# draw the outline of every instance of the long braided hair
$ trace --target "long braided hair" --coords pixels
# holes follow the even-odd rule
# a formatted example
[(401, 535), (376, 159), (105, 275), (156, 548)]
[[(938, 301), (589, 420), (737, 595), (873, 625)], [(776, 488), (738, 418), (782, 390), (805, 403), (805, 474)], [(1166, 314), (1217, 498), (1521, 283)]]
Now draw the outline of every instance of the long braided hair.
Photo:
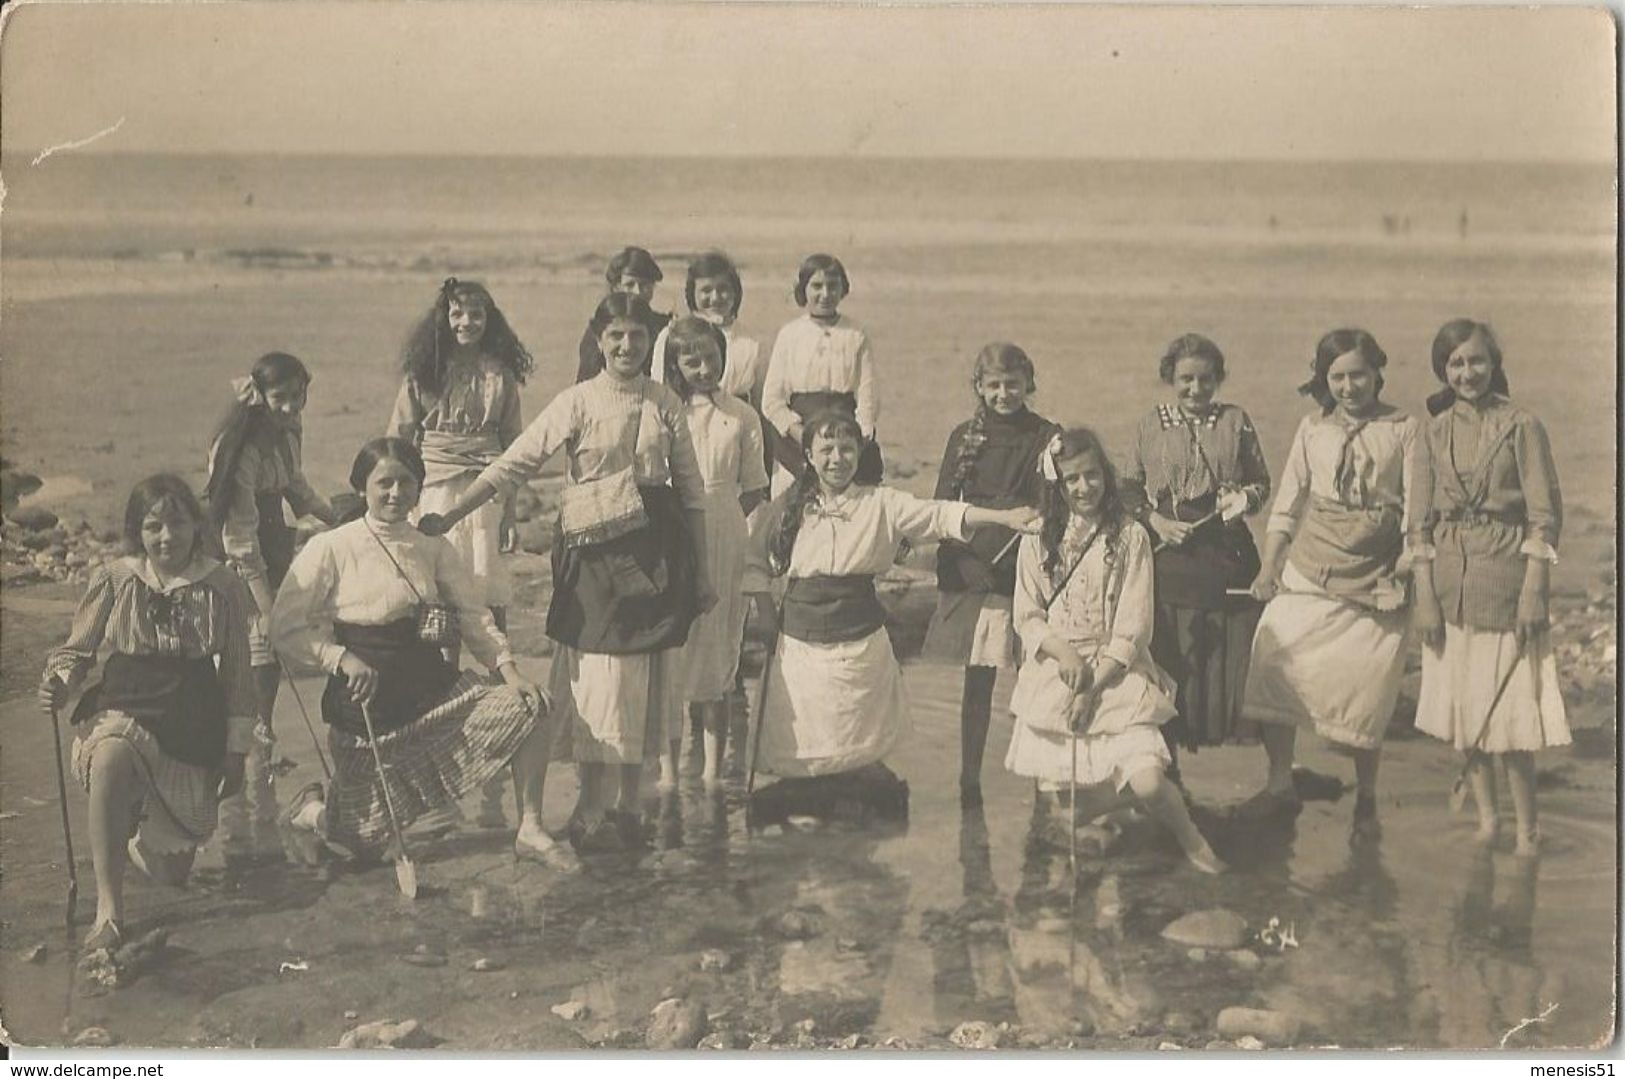
[(1019, 374), (1025, 377), (1028, 395), (1037, 391), (1034, 366), (1022, 348), (1007, 342), (995, 342), (985, 346), (977, 355), (973, 369), (972, 386), (977, 398), (977, 407), (961, 439), (953, 469), (954, 492), (961, 497), (987, 440), (986, 431), (987, 418), (991, 410), (982, 395), (982, 382), (990, 373)]
[(523, 383), (535, 367), (532, 355), (519, 340), (486, 287), (482, 283), (449, 277), (442, 283), (432, 307), (417, 321), (401, 350), (400, 370), (428, 393), (438, 394), (443, 387), (447, 363), (457, 344), (448, 319), (451, 303), (478, 305), (486, 312), (486, 327), (479, 344), (480, 350), (495, 358), (511, 371), (518, 382)]
[(1056, 476), (1046, 479), (1040, 498), (1042, 567), (1053, 585), (1059, 586), (1061, 577), (1067, 570), (1061, 556), (1067, 525), (1072, 513), (1059, 472), (1060, 463), (1086, 455), (1094, 455), (1101, 467), (1105, 481), (1099, 509), (1101, 536), (1108, 545), (1108, 559), (1119, 546), (1123, 526), (1129, 519), (1122, 503), (1117, 475), (1108, 453), (1097, 434), (1089, 428), (1077, 427), (1068, 429), (1056, 435), (1044, 452), (1056, 469)]
[[(819, 504), (821, 490), (818, 478), (809, 458), (789, 491), (783, 513), (773, 525), (768, 536), (769, 569), (774, 576), (782, 575), (788, 569), (795, 542), (807, 512)], [(808, 457), (813, 439), (818, 436), (834, 437), (841, 435), (851, 438), (861, 447), (864, 437), (861, 428), (854, 417), (842, 410), (827, 410), (815, 414), (804, 423), (800, 442), (804, 457)]]

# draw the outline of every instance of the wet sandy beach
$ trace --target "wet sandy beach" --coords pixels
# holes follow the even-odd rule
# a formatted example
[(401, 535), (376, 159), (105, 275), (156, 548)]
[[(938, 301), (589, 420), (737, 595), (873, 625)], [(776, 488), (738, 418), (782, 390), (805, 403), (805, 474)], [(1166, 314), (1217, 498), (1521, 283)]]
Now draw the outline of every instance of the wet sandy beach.
[[(0, 964), (7, 1034), (15, 1044), (65, 1044), (94, 1025), (128, 1046), (333, 1047), (348, 1030), (373, 1020), (418, 1020), (417, 1043), (464, 1051), (643, 1047), (651, 1008), (675, 996), (704, 1009), (708, 1048), (949, 1047), (959, 1044), (1117, 1050), (1237, 1048), (1215, 1030), (1219, 1010), (1237, 1005), (1295, 1016), (1297, 1046), (1493, 1048), (1523, 1019), (1546, 1016), (1507, 1038), (1506, 1049), (1597, 1045), (1611, 1030), (1616, 880), (1613, 740), (1586, 729), (1577, 748), (1541, 755), (1542, 857), (1531, 861), (1471, 844), (1471, 816), (1451, 818), (1444, 804), (1457, 761), (1446, 747), (1416, 736), (1391, 740), (1383, 761), (1381, 845), (1355, 850), (1346, 842), (1353, 796), (1310, 802), (1294, 824), (1240, 826), (1222, 815), (1261, 781), (1259, 746), (1210, 748), (1184, 761), (1199, 820), (1235, 872), (1211, 879), (1185, 866), (1170, 838), (1132, 820), (1106, 851), (1081, 854), (1074, 895), (1065, 851), (1035, 822), (1032, 788), (999, 767), (1010, 721), (995, 715), (982, 811), (961, 812), (956, 791), (959, 673), (916, 662), (905, 666), (917, 731), (891, 763), (913, 788), (906, 829), (839, 821), (747, 831), (740, 783), (715, 796), (691, 785), (647, 804), (656, 850), (594, 859), (573, 875), (513, 861), (510, 833), (473, 829), (415, 848), (422, 891), (415, 903), (399, 897), (389, 867), (331, 873), (277, 863), (230, 868), (208, 847), (186, 892), (130, 883), (133, 929), (167, 929), (165, 957), (125, 989), (99, 991), (75, 974), (72, 940), (62, 927), (64, 881), (47, 724), (15, 686), (0, 707), (7, 729), (3, 847), (8, 918)], [(8, 590), (8, 668), (72, 611), (67, 590)], [(1239, 948), (1192, 949), (1159, 935), (1175, 917), (1217, 907), (1246, 920)], [(282, 751), (299, 763), (278, 781), (283, 797), (320, 774), (291, 695), (282, 695), (277, 723)], [(69, 792), (80, 856), (81, 920), (94, 906), (81, 797)], [(1300, 763), (1352, 784), (1351, 765), (1306, 737)], [(561, 826), (575, 794), (569, 767), (555, 767), (546, 818)], [(1274, 918), (1297, 942), (1284, 947), (1266, 930)]]

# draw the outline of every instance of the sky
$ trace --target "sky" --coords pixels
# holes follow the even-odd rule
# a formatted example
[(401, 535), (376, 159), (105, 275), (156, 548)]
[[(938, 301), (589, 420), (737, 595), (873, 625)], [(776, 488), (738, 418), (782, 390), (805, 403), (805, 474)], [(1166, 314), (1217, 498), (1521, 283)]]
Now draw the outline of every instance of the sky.
[(1616, 120), (1614, 26), (1604, 10), (1577, 8), (1268, 8), (861, 6), (818, 3), (533, 2), (362, 0), (316, 3), (244, 1), (227, 3), (35, 3), (12, 5), (0, 37), (0, 136), (9, 155), (89, 140), (80, 152), (823, 155), (1227, 159), (1613, 160)]

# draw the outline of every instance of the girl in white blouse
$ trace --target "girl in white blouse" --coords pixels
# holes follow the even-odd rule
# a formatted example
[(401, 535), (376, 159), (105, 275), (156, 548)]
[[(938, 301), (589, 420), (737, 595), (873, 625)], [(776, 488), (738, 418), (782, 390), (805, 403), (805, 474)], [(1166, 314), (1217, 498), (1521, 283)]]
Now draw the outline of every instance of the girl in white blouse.
[[(351, 471), (351, 484), (367, 501), (364, 517), (312, 538), (294, 560), (270, 616), (276, 653), (291, 669), (330, 676), (321, 702), (335, 768), (331, 788), (306, 787), (283, 814), (296, 833), (318, 836), (352, 852), (381, 848), (389, 840), (390, 826), (383, 783), (368, 743), (370, 720), (400, 826), (455, 802), (512, 763), (521, 816), (515, 854), (557, 862), (564, 855), (541, 826), (541, 776), (547, 758), (541, 722), (546, 703), (539, 690), (522, 676), (492, 615), (449, 541), (421, 534), (409, 522), (425, 477), (422, 459), (410, 442), (386, 437), (364, 445)], [(462, 643), (505, 683), (498, 687), (447, 662), (440, 648), (446, 641), (426, 631), (425, 606), (454, 608)]]
[(1175, 715), (1170, 678), (1152, 661), (1149, 650), (1155, 611), (1151, 543), (1144, 529), (1123, 511), (1114, 471), (1097, 436), (1083, 428), (1056, 435), (1041, 460), (1047, 476), (1041, 534), (1024, 538), (1019, 552), (1013, 614), (1025, 656), (1009, 706), (1016, 720), (1005, 766), (1056, 790), (1067, 784), (1078, 798), (1072, 809), (1074, 827), (1123, 805), (1136, 804), (1174, 833), (1192, 866), (1213, 874), (1226, 868), (1193, 823), (1177, 788), (1166, 775), (1172, 759), (1159, 728)]
[[(645, 839), (637, 814), (640, 774), (645, 757), (657, 757), (682, 730), (678, 656), (693, 621), (716, 602), (709, 579), (705, 529), (706, 492), (680, 398), (642, 373), (650, 345), (647, 305), (637, 297), (617, 293), (603, 299), (591, 323), (607, 366), (596, 375), (561, 392), (444, 515), (424, 514), (419, 528), (438, 535), (497, 494), (534, 477), (556, 452), (568, 456), (567, 486), (596, 499), (598, 493), (619, 491), (637, 502), (641, 512), (615, 518), (627, 527), (593, 527), (574, 535), (562, 533), (553, 548), (553, 591), (547, 618), (547, 634), (558, 643), (551, 678), (552, 692), (581, 770), (581, 790), (569, 830), (577, 850), (596, 852), (641, 845)], [(602, 505), (619, 506), (622, 498), (611, 494)]]
[[(1022, 530), (1034, 524), (1037, 512), (1027, 506), (995, 511), (958, 502), (924, 500), (892, 488), (859, 484), (855, 478), (865, 439), (857, 421), (842, 411), (829, 411), (810, 418), (801, 433), (805, 456), (800, 478), (772, 507), (753, 536), (744, 587), (755, 595), (759, 617), (781, 628), (766, 691), (758, 754), (761, 769), (780, 776), (817, 776), (848, 772), (880, 763), (910, 727), (906, 695), (873, 578), (891, 566), (901, 542), (951, 537), (964, 542), (969, 531), (986, 524)], [(768, 591), (772, 577), (786, 577), (782, 613), (777, 612)]]
[(795, 300), (807, 313), (783, 326), (776, 337), (765, 375), (762, 410), (778, 433), (776, 456), (788, 471), (785, 480), (775, 482), (775, 494), (787, 488), (789, 479), (802, 467), (801, 437), (803, 425), (813, 414), (834, 408), (842, 410), (855, 418), (864, 440), (857, 482), (876, 485), (882, 480), (883, 466), (875, 436), (880, 404), (873, 355), (865, 330), (838, 312), (838, 306), (851, 292), (850, 278), (840, 260), (828, 254), (813, 254), (802, 262), (794, 290)]

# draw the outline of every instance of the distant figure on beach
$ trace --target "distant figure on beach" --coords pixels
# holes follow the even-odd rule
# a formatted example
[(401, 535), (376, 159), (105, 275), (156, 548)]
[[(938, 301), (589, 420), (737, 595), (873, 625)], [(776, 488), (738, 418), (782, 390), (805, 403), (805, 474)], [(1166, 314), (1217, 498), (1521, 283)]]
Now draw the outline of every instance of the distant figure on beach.
[[(1020, 652), (1011, 614), (1016, 577), (1015, 532), (991, 525), (977, 530), (966, 544), (944, 538), (937, 550), (938, 602), (927, 630), (923, 653), (964, 666), (960, 732), (960, 795), (964, 806), (981, 802), (981, 772), (992, 711), (992, 697), (998, 670), (1015, 670)], [(995, 509), (1037, 505), (1044, 484), (1037, 468), (1041, 453), (1060, 428), (1029, 410), (1026, 401), (1037, 390), (1034, 365), (1025, 352), (1012, 343), (996, 342), (983, 347), (974, 361), (971, 384), (976, 401), (973, 417), (953, 429), (942, 456), (934, 497)]]
[(1173, 683), (1150, 657), (1154, 615), (1154, 576), (1149, 535), (1124, 509), (1107, 452), (1092, 431), (1077, 428), (1056, 436), (1047, 448), (1041, 532), (1022, 539), (1013, 612), (1025, 656), (1009, 706), (1016, 720), (1005, 765), (1015, 774), (1037, 779), (1041, 793), (1067, 791), (1068, 830), (1118, 808), (1136, 805), (1174, 834), (1191, 865), (1206, 873), (1220, 873), (1226, 868), (1193, 822), (1177, 787), (1166, 774), (1172, 758), (1159, 728), (1174, 715)]
[[(609, 260), (604, 273), (610, 294), (623, 294), (640, 298), (645, 305), (644, 326), (652, 342), (670, 321), (671, 315), (654, 311), (646, 306), (652, 301), (656, 286), (663, 278), (663, 274), (652, 255), (645, 248), (631, 246), (624, 248)], [(582, 337), (578, 347), (579, 362), (576, 383), (582, 383), (592, 378), (605, 369), (605, 359), (590, 323)], [(642, 375), (649, 376), (652, 351), (645, 357)]]
[(1549, 629), (1550, 566), (1555, 563), (1562, 518), (1561, 493), (1547, 435), (1539, 419), (1511, 401), (1500, 346), (1488, 324), (1460, 318), (1443, 325), (1432, 344), (1432, 369), (1445, 387), (1428, 400), (1429, 418), (1421, 432), (1410, 504), (1410, 524), (1415, 561), (1417, 624), (1424, 646), (1416, 727), (1468, 753), (1467, 771), (1478, 811), (1478, 840), (1491, 844), (1499, 833), (1493, 756), (1504, 760), (1516, 818), (1516, 853), (1533, 856), (1539, 847), (1534, 751), (1567, 745), (1571, 740)]
[(1387, 357), (1371, 335), (1356, 328), (1327, 333), (1316, 347), (1311, 378), (1298, 391), (1318, 403), (1320, 412), (1306, 416), (1297, 428), (1268, 524), (1263, 564), (1252, 587), (1253, 596), (1267, 604), (1256, 630), (1242, 706), (1243, 717), (1260, 722), (1269, 765), (1266, 787), (1241, 807), (1242, 816), (1257, 818), (1296, 813), (1302, 806), (1291, 775), (1297, 727), (1308, 727), (1354, 757), (1357, 786), (1350, 843), (1372, 843), (1380, 837), (1375, 790), (1382, 742), (1395, 707), (1412, 636), (1405, 583), (1396, 577), (1396, 565), (1405, 544), (1405, 506), (1412, 484), (1413, 449), (1419, 432), (1416, 420), (1379, 399)]
[(838, 312), (838, 305), (851, 293), (851, 280), (840, 260), (828, 254), (813, 254), (802, 260), (793, 295), (806, 314), (784, 325), (777, 335), (768, 364), (763, 394), (763, 412), (779, 433), (776, 457), (787, 473), (774, 481), (775, 496), (788, 488), (790, 480), (803, 465), (802, 426), (811, 415), (833, 408), (854, 416), (866, 440), (856, 482), (869, 485), (880, 483), (884, 468), (875, 434), (880, 405), (874, 358), (865, 330)]
[[(790, 489), (778, 497), (751, 539), (745, 589), (754, 594), (758, 616), (778, 634), (775, 652), (770, 658), (757, 748), (761, 770), (782, 777), (814, 777), (868, 771), (884, 785), (901, 785), (881, 762), (910, 729), (907, 698), (875, 585), (876, 576), (891, 567), (901, 541), (952, 538), (964, 543), (973, 529), (991, 525), (1018, 531), (1032, 527), (1038, 515), (1031, 507), (991, 510), (963, 502), (924, 500), (897, 489), (860, 483), (856, 477), (868, 439), (857, 419), (843, 409), (827, 409), (798, 424), (804, 460)], [(781, 611), (770, 592), (774, 579), (785, 578)]]
[(1465, 207), (1461, 209), (1458, 221), (1458, 230), (1460, 238), (1464, 239), (1467, 238), (1469, 230), (1469, 217), (1467, 209)]
[(222, 838), (229, 854), (269, 854), (281, 848), (276, 829), (278, 807), (270, 764), (274, 736), (272, 722), (281, 673), (270, 644), (267, 625), (276, 592), (294, 556), (295, 532), (285, 521), (284, 501), (299, 515), (313, 516), (330, 527), (339, 523), (334, 509), (307, 483), (302, 470), (302, 416), (312, 378), (304, 364), (291, 354), (272, 352), (258, 358), (249, 375), (232, 382), (234, 398), (210, 443), (205, 496), (211, 528), (217, 530), (227, 565), (246, 582), (258, 612), (250, 627), (250, 650), (260, 702), (256, 741), (248, 755), (244, 792), (222, 805)]
[(179, 888), (186, 882), (197, 850), (216, 829), (221, 801), (235, 796), (244, 783), (245, 756), (256, 744), (254, 731), (261, 705), (248, 639), (254, 601), (243, 578), (207, 555), (209, 522), (192, 491), (176, 476), (160, 473), (137, 484), (128, 497), (123, 520), (124, 556), (98, 565), (92, 572), (67, 641), (49, 654), (37, 698), (53, 718), (91, 671), (103, 646), (109, 648), (100, 683), (84, 693), (73, 717), (72, 773), (87, 792), (91, 851), (97, 887), (96, 923), (82, 950), (115, 949), (126, 941), (123, 884), (125, 865), (132, 865), (156, 883)]
[[(508, 643), (450, 541), (420, 532), (410, 522), (427, 472), (415, 446), (388, 436), (364, 444), (351, 467), (350, 485), (366, 502), (363, 517), (312, 538), (295, 558), (270, 616), (276, 651), (293, 670), (329, 675), (320, 705), (334, 767), (330, 785), (310, 784), (291, 801), (282, 818), (301, 856), (315, 863), (329, 843), (354, 856), (377, 855), (391, 841), (391, 816), (402, 828), (449, 806), (511, 764), (520, 801), (515, 856), (547, 859), (557, 852), (541, 823), (541, 776), (546, 764), (547, 705), (543, 694), (518, 671)], [(442, 649), (455, 634), (501, 683), (448, 663)]]
[(648, 378), (651, 313), (641, 297), (614, 292), (602, 301), (589, 325), (608, 364), (597, 376), (561, 391), (444, 514), (423, 516), (420, 528), (440, 535), (493, 497), (535, 477), (554, 454), (567, 455), (559, 528), (552, 551), (553, 589), (546, 622), (547, 635), (557, 643), (550, 682), (557, 725), (565, 728), (580, 771), (580, 791), (569, 825), (569, 840), (581, 854), (641, 849), (646, 839), (639, 814), (640, 780), (645, 761), (663, 756), (682, 730), (680, 654), (695, 620), (718, 601), (709, 577), (705, 509), (708, 499), (683, 402), (672, 390)]
[(1196, 747), (1224, 743), (1238, 734), (1242, 685), (1259, 610), (1254, 600), (1230, 594), (1249, 587), (1261, 564), (1246, 518), (1262, 510), (1270, 493), (1270, 477), (1257, 432), (1246, 410), (1215, 398), (1226, 376), (1225, 358), (1216, 343), (1201, 334), (1189, 333), (1172, 340), (1159, 360), (1158, 373), (1169, 390), (1169, 399), (1141, 418), (1128, 452), (1123, 477), (1123, 502), (1155, 538), (1156, 626), (1151, 647), (1154, 660), (1176, 681), (1178, 718), (1166, 728), (1175, 760), (1171, 772), (1178, 780), (1177, 745)]
[[(706, 787), (721, 785), (722, 757), (731, 735), (730, 709), (750, 600), (743, 592), (748, 516), (766, 500), (769, 482), (763, 459), (762, 428), (755, 410), (723, 389), (729, 356), (727, 340), (718, 326), (695, 315), (674, 320), (661, 339), (664, 382), (681, 399), (705, 491), (704, 521), (708, 574), (717, 595), (717, 604), (696, 619), (679, 656), (684, 707), (701, 729), (701, 773)], [(673, 743), (662, 757), (661, 783), (675, 787), (679, 746)]]
[[(519, 390), (533, 369), (534, 361), (483, 284), (451, 278), (444, 280), (430, 309), (417, 321), (399, 356), (403, 381), (385, 432), (414, 444), (423, 457), (426, 475), (419, 503), (420, 513), (437, 513), (449, 508), (474, 480), (523, 430)], [(505, 521), (511, 514), (511, 499), (484, 505), (447, 534), (500, 631), (506, 632), (512, 586), (501, 550)], [(484, 792), (478, 823), (483, 827), (505, 827), (501, 804), (501, 775)], [(457, 666), (458, 652), (455, 646), (447, 650), (447, 660)]]

